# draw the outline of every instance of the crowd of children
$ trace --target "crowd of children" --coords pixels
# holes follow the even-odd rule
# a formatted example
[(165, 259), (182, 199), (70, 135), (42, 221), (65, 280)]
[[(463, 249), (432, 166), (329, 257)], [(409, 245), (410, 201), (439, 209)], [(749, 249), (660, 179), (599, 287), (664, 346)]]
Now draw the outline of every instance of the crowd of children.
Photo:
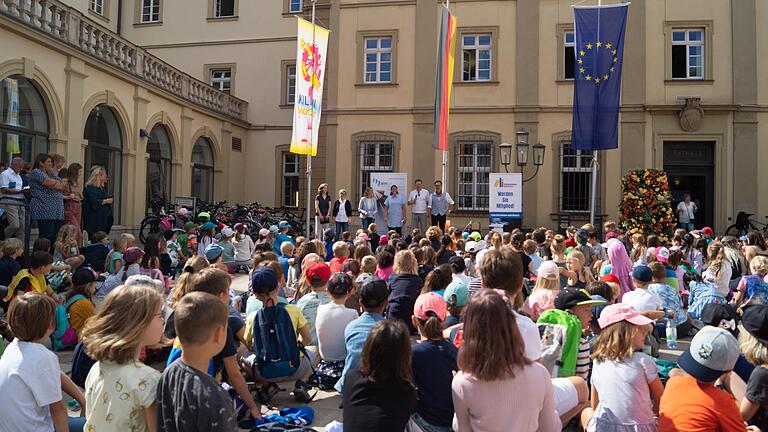
[[(363, 431), (559, 431), (573, 424), (588, 431), (768, 431), (768, 248), (761, 235), (716, 238), (711, 229), (677, 233), (667, 242), (655, 236), (624, 235), (609, 221), (600, 233), (591, 224), (559, 234), (541, 227), (529, 233), (481, 233), (431, 227), (423, 237), (418, 229), (403, 236), (394, 230), (380, 236), (373, 224), (354, 233), (326, 230), (323, 240), (292, 237), (287, 221), (261, 230), (255, 243), (240, 223), (232, 227), (205, 221), (151, 236), (140, 246), (132, 235), (94, 234), (91, 245), (81, 248), (71, 226), (63, 226), (54, 244), (39, 239), (27, 257), (18, 239), (3, 242), (0, 269), (5, 319), (0, 322), (0, 394), (13, 395), (0, 405), (0, 430), (173, 431), (251, 430), (263, 422), (282, 381), (292, 383), (294, 400), (310, 404), (314, 387), (340, 393), (342, 414), (328, 430)], [(673, 369), (657, 358), (659, 346), (694, 336)], [(63, 374), (53, 350), (75, 348), (71, 374)], [(232, 273), (248, 271), (249, 292), (242, 295), (231, 290)], [(75, 399), (82, 417), (69, 417), (63, 392)]]

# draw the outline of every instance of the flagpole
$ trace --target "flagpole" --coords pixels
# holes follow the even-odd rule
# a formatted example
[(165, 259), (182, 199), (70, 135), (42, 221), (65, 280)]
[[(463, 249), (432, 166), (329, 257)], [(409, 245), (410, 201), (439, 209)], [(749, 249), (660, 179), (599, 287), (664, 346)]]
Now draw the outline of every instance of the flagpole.
[[(598, 161), (598, 151), (593, 149), (591, 165), (592, 170), (591, 174), (590, 213), (590, 223), (594, 226), (596, 221), (597, 205), (598, 170), (599, 166)], [(598, 38), (599, 40), (600, 29), (599, 8), (598, 11)], [(598, 8), (602, 7), (602, 0), (598, 0)]]
[[(312, 202), (311, 192), (312, 184), (312, 154), (314, 134), (313, 131), (310, 131), (309, 144), (309, 152), (307, 155), (307, 167), (306, 171), (307, 175), (307, 189), (306, 193), (307, 197), (306, 226), (306, 236), (308, 240), (311, 236), (311, 224)], [(315, 46), (315, 8), (316, 0), (312, 0), (312, 8), (311, 21), (313, 30), (312, 37), (312, 46)], [(310, 92), (310, 98), (309, 102), (311, 111), (311, 122), (314, 123), (315, 119), (313, 92)]]

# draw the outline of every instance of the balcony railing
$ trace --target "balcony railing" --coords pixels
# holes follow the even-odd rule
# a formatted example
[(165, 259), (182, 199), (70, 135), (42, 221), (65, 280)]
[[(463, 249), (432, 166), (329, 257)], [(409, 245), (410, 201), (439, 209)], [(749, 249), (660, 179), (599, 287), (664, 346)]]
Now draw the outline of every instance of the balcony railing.
[(177, 69), (141, 48), (87, 18), (79, 11), (56, 0), (0, 0), (0, 14), (50, 36), (91, 56), (144, 81), (180, 97), (194, 104), (242, 121), (247, 122), (247, 102), (223, 92)]

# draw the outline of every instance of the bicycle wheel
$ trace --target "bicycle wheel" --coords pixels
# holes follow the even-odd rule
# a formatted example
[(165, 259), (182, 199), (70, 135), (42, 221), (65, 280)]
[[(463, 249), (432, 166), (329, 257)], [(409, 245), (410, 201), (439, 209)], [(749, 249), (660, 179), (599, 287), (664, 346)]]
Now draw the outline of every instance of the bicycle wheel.
[(149, 236), (160, 232), (159, 223), (159, 219), (155, 216), (148, 216), (141, 222), (139, 234), (139, 238), (142, 244), (144, 244)]
[(744, 227), (740, 227), (736, 225), (738, 224), (733, 224), (726, 229), (725, 234), (728, 235), (734, 236), (738, 238), (739, 237), (747, 234), (747, 229)]

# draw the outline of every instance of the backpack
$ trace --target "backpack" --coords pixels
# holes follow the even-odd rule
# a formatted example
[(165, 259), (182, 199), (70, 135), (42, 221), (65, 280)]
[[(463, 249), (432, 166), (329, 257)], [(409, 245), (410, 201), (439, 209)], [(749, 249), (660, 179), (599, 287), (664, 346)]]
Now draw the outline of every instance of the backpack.
[[(552, 309), (546, 311), (541, 314), (537, 322), (540, 328), (541, 333), (541, 324), (552, 324), (562, 326), (566, 330), (562, 338), (559, 359), (553, 359), (557, 364), (557, 376), (562, 378), (567, 377), (574, 376), (576, 371), (576, 363), (578, 355), (580, 339), (583, 332), (581, 322), (578, 317), (568, 312), (556, 309)], [(542, 349), (549, 348), (542, 345)], [(554, 353), (550, 355), (554, 356)]]
[(256, 355), (256, 361), (260, 377), (267, 379), (292, 376), (297, 370), (300, 364), (299, 346), (291, 318), (283, 303), (275, 306), (264, 307), (258, 311), (254, 319), (254, 325), (253, 350)]
[(764, 281), (762, 276), (757, 275), (744, 276), (746, 283), (746, 296), (745, 303), (750, 304), (765, 304), (768, 300), (768, 284)]
[(547, 323), (537, 323), (541, 342), (541, 363), (549, 372), (552, 378), (557, 378), (559, 369), (563, 364), (562, 357), (563, 347), (567, 339), (567, 328), (563, 325)]
[(51, 334), (53, 349), (55, 351), (59, 351), (69, 347), (74, 346), (77, 342), (77, 336), (74, 330), (69, 323), (69, 315), (68, 310), (71, 305), (78, 301), (86, 298), (84, 295), (79, 294), (74, 296), (64, 305), (56, 305), (55, 314), (56, 330)]

